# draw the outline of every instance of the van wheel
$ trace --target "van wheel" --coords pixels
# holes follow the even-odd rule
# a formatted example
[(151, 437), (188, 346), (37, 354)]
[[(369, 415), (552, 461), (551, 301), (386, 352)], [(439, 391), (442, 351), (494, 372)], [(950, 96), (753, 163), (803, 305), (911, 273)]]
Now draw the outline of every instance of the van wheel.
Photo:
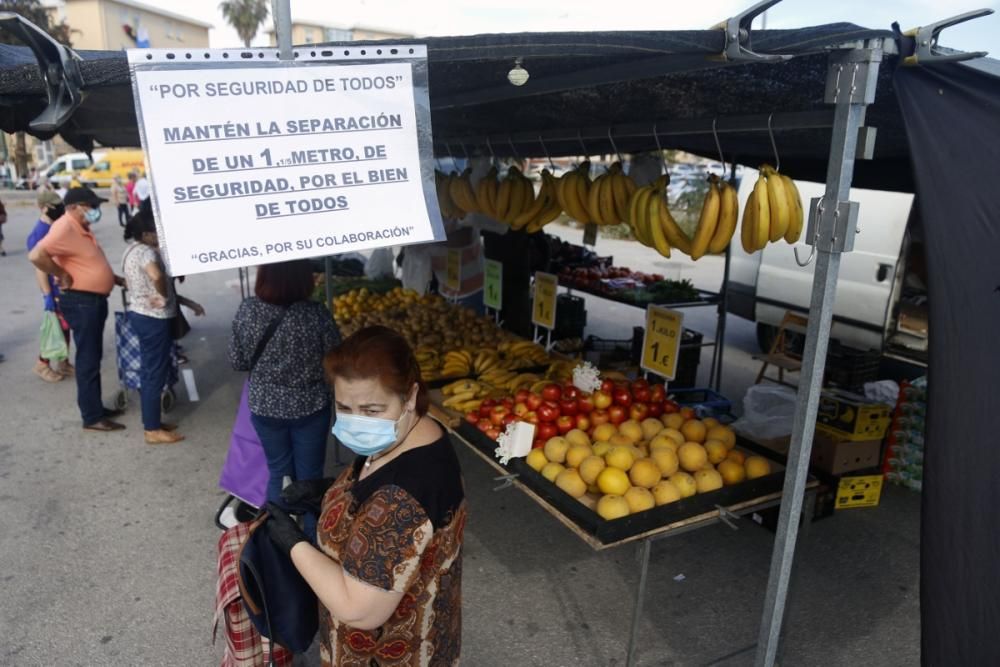
[(758, 345), (762, 353), (769, 353), (777, 335), (777, 327), (763, 323), (758, 322), (756, 326), (756, 333)]

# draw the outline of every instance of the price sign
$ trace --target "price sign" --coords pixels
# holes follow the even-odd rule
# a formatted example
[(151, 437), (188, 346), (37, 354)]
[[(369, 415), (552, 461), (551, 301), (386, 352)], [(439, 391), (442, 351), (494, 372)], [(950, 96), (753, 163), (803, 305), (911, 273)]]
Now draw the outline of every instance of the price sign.
[(532, 321), (534, 325), (549, 329), (554, 329), (558, 280), (556, 275), (543, 272), (536, 272), (535, 276)]
[(640, 365), (645, 370), (671, 380), (675, 377), (683, 328), (683, 313), (658, 306), (652, 305), (647, 308), (644, 340)]
[(484, 262), (484, 305), (494, 310), (501, 310), (502, 306), (502, 282), (503, 266), (501, 262), (494, 260), (486, 259)]
[(584, 228), (583, 244), (586, 245), (593, 246), (596, 244), (598, 232), (598, 225), (595, 223), (587, 223)]
[(461, 273), (462, 253), (461, 249), (447, 249), (446, 268), (446, 276), (445, 285), (451, 292), (459, 292), (461, 288)]

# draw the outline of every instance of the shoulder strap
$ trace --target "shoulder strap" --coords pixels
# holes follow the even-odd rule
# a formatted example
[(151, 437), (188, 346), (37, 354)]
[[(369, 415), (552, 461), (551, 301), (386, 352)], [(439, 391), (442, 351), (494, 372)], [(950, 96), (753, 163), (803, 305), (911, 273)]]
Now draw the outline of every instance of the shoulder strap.
[(251, 359), (250, 368), (251, 373), (265, 350), (268, 344), (288, 312), (287, 307), (279, 316), (270, 322), (255, 350)]
[(139, 241), (130, 246), (126, 251), (122, 259), (122, 267), (123, 273), (125, 270), (125, 265), (129, 256), (135, 249), (139, 245)]

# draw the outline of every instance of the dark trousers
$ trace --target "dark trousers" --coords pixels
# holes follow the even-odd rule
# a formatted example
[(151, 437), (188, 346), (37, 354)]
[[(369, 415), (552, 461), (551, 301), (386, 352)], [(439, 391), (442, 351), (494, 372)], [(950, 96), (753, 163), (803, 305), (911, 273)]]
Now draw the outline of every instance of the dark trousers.
[(151, 431), (161, 429), (161, 395), (166, 384), (170, 365), (170, 354), (172, 343), (170, 319), (154, 318), (130, 311), (127, 314), (129, 323), (139, 339), (141, 364), (140, 371), (140, 398), (142, 417), (144, 430)]
[(104, 410), (102, 400), (100, 368), (103, 352), (103, 334), (108, 312), (107, 296), (90, 293), (69, 290), (63, 292), (60, 299), (60, 309), (70, 327), (76, 346), (75, 367), (76, 365), (77, 400), (84, 426), (95, 423), (104, 419)]
[(128, 204), (117, 204), (118, 219), (120, 226), (125, 226), (128, 221), (129, 217), (129, 209)]
[[(294, 481), (317, 479), (323, 476), (327, 439), (331, 418), (331, 407), (327, 406), (314, 414), (294, 419), (284, 419), (251, 415), (251, 421), (262, 443), (270, 475), (267, 487), (267, 500), (283, 506), (280, 495), (284, 475)], [(304, 530), (311, 539), (315, 539), (317, 517), (307, 513), (304, 518)]]

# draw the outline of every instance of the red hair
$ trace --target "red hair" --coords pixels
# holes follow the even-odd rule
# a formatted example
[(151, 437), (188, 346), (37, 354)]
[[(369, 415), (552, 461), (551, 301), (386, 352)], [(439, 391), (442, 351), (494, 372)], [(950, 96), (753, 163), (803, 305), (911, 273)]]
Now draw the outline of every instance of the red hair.
[(418, 387), (416, 399), (416, 413), (421, 416), (426, 414), (429, 403), (428, 390), (421, 377), (420, 367), (412, 350), (404, 337), (394, 330), (383, 326), (369, 326), (354, 333), (328, 352), (324, 360), (324, 366), (330, 385), (333, 386), (335, 376), (352, 380), (375, 378), (388, 390), (399, 395), (405, 402), (414, 384)]
[(282, 306), (289, 306), (296, 302), (308, 300), (314, 288), (314, 283), (312, 265), (309, 260), (294, 260), (258, 266), (255, 287), (255, 295), (261, 300), (270, 304)]

